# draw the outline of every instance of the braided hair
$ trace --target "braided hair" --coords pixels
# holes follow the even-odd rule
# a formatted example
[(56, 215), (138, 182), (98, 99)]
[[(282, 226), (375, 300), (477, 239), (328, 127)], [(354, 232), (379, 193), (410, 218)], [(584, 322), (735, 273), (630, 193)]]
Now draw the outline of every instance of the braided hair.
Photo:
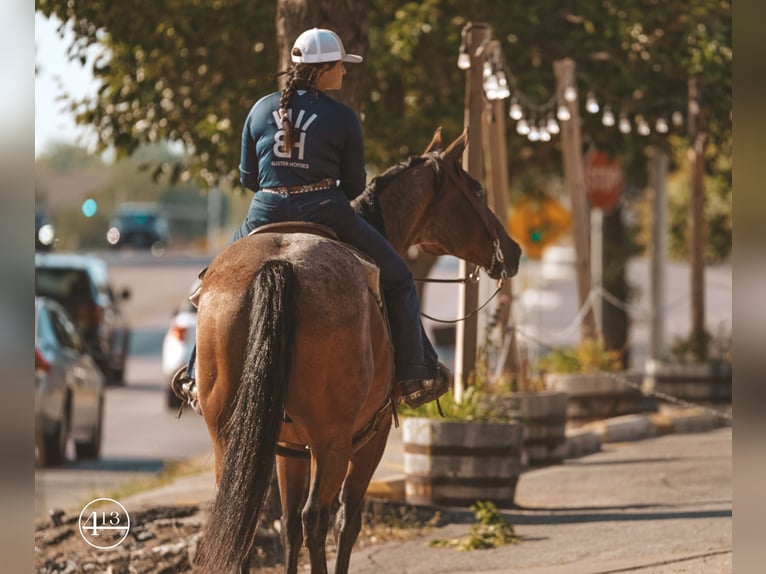
[[(281, 152), (288, 153), (299, 136), (298, 132), (288, 115), (287, 111), (296, 90), (306, 90), (314, 87), (321, 74), (334, 66), (336, 62), (326, 62), (313, 64), (303, 63), (292, 63), (287, 71), (282, 72), (278, 75), (287, 75), (286, 85), (281, 95), (279, 105), (279, 115), (282, 122), (285, 135)], [(299, 49), (294, 47), (294, 51), (298, 50), (298, 55), (300, 55)]]

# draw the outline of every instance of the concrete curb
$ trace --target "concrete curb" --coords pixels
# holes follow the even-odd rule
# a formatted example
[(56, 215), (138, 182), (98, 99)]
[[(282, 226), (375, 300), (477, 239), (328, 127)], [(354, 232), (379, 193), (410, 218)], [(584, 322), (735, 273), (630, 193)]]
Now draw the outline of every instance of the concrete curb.
[[(640, 440), (673, 433), (688, 433), (705, 432), (731, 425), (730, 421), (725, 420), (700, 407), (690, 408), (667, 407), (656, 413), (623, 415), (587, 424), (581, 427), (567, 429), (565, 441), (555, 453), (565, 459), (573, 459), (599, 452), (605, 443), (626, 442)], [(373, 480), (369, 485), (366, 496), (372, 498), (393, 501), (404, 501), (405, 475), (398, 475), (384, 480)]]

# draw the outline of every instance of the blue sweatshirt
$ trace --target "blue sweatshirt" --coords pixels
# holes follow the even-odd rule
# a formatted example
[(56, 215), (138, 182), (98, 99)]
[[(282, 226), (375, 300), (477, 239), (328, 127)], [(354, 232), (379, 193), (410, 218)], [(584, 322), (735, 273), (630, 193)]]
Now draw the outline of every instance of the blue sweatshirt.
[(280, 93), (275, 92), (258, 100), (250, 111), (243, 127), (240, 168), (242, 185), (254, 191), (264, 188), (310, 184), (328, 178), (339, 180), (346, 196), (352, 200), (364, 190), (366, 179), (361, 125), (356, 115), (349, 107), (319, 91), (313, 90), (297, 90), (293, 97), (288, 113), (299, 134), (292, 150), (288, 154), (281, 151), (284, 134), (278, 112)]

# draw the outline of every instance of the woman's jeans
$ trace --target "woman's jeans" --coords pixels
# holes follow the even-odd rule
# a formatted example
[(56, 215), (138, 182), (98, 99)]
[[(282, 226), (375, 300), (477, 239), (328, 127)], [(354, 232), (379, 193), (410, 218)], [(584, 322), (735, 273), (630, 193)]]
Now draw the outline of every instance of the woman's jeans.
[(387, 239), (355, 212), (341, 189), (337, 188), (290, 195), (282, 195), (262, 191), (255, 194), (244, 222), (231, 241), (242, 238), (261, 225), (284, 221), (308, 221), (324, 225), (335, 231), (340, 240), (357, 248), (372, 258), (380, 268), (382, 288), (388, 313), (395, 354), (395, 377), (397, 381), (435, 378), (437, 374), (437, 355), (426, 335), (420, 320), (420, 309), (412, 274), (404, 261), (396, 252)]

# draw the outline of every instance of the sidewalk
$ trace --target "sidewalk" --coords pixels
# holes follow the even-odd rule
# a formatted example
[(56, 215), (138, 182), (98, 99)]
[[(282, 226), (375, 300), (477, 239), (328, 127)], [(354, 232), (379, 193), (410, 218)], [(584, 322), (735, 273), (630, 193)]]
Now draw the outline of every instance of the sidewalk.
[[(731, 427), (720, 428), (724, 421), (701, 409), (671, 409), (652, 415), (630, 415), (601, 421), (588, 427), (568, 432), (568, 458), (560, 465), (528, 470), (521, 475), (516, 495), (517, 508), (502, 515), (512, 523), (522, 540), (520, 544), (487, 550), (467, 552), (428, 547), (428, 539), (450, 539), (467, 535), (474, 518), (468, 509), (448, 511), (455, 520), (415, 540), (391, 542), (354, 550), (351, 567), (354, 574), (430, 574), (482, 572), (488, 573), (563, 574), (624, 572), (678, 573), (683, 572), (728, 573), (732, 571), (732, 542)], [(211, 499), (215, 488), (212, 469), (194, 476), (182, 477), (167, 486), (132, 496), (121, 501), (129, 508), (162, 504), (203, 503)], [(394, 429), (390, 436), (386, 451), (368, 491), (370, 497), (402, 500), (404, 487), (402, 429)]]

